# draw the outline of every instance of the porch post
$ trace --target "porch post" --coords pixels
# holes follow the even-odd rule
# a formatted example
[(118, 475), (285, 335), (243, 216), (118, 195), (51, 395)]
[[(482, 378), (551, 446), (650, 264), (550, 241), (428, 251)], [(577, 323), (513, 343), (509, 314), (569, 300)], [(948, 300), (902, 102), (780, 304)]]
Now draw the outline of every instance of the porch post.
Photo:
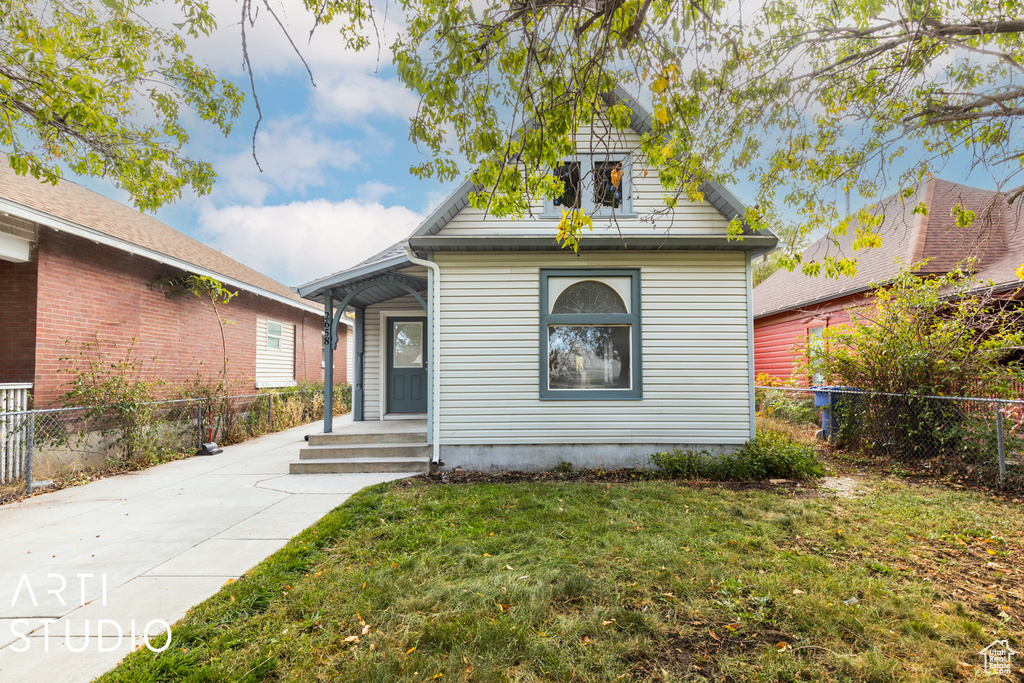
[(323, 337), (324, 349), (324, 433), (331, 433), (333, 429), (333, 351), (335, 332), (334, 323), (333, 298), (329, 290), (324, 295), (324, 333)]
[(352, 413), (354, 421), (364, 421), (364, 316), (364, 308), (355, 308), (354, 349), (355, 356), (353, 365), (354, 377), (352, 383)]

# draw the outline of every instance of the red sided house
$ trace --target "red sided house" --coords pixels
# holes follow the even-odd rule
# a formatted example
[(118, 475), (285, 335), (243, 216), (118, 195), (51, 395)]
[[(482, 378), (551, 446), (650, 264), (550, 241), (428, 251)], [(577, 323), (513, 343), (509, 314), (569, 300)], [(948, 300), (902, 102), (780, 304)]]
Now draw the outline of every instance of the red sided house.
[[(215, 377), (224, 364), (218, 318), (212, 309), (189, 297), (171, 298), (150, 284), (159, 278), (183, 272), (215, 278), (238, 295), (220, 309), (226, 325), (229, 388), (240, 393), (323, 380), (322, 313), (282, 284), (250, 268), (140, 212), (65, 180), (56, 187), (14, 174), (0, 156), (0, 346), (0, 384), (31, 384), (35, 407), (47, 407), (63, 393), (62, 384), (68, 380), (59, 358), (77, 350), (82, 343), (98, 339), (114, 354), (123, 354), (130, 339), (136, 339), (133, 357), (144, 360), (147, 374), (177, 386), (197, 376)], [(346, 383), (347, 339), (343, 339), (335, 358), (334, 382)], [(339, 333), (349, 337), (345, 326)]]
[[(980, 280), (992, 280), (998, 289), (1013, 290), (1021, 284), (1015, 272), (1024, 261), (1024, 226), (1018, 205), (1009, 205), (995, 193), (933, 178), (921, 182), (909, 198), (890, 197), (881, 201), (876, 210), (885, 213), (879, 232), (882, 242), (879, 248), (853, 252), (853, 225), (847, 235), (822, 238), (803, 251), (803, 262), (819, 260), (830, 254), (841, 254), (858, 259), (856, 276), (839, 278), (809, 277), (798, 271), (779, 270), (753, 289), (754, 351), (756, 373), (786, 380), (794, 376), (794, 362), (802, 360), (808, 340), (820, 335), (825, 328), (850, 321), (849, 310), (863, 303), (871, 289), (894, 278), (902, 267), (929, 259), (921, 274), (943, 274), (968, 259), (975, 259), (974, 273)], [(958, 227), (952, 210), (959, 205), (976, 212), (976, 219), (969, 228)], [(927, 214), (912, 211), (922, 202), (929, 208)], [(799, 379), (814, 385), (813, 377)]]

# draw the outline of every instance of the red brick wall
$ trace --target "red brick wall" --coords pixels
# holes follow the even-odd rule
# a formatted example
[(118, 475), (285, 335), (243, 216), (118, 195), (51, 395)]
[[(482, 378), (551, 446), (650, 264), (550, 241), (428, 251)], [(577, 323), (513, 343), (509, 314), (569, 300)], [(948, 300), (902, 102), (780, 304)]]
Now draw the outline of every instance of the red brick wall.
[(34, 259), (27, 263), (13, 263), (0, 260), (0, 329), (0, 383), (33, 382), (35, 356), (34, 352), (36, 327), (36, 285), (37, 267)]
[[(147, 283), (176, 271), (153, 261), (48, 229), (40, 229), (38, 256), (38, 314), (35, 361), (36, 406), (47, 405), (60, 395), (67, 375), (59, 371), (68, 364), (59, 362), (60, 356), (76, 353), (82, 343), (100, 339), (105, 349), (122, 358), (127, 345), (133, 337), (137, 339), (133, 356), (143, 361), (146, 377), (164, 380), (168, 385), (159, 390), (165, 394), (200, 374), (208, 379), (217, 377), (223, 365), (222, 329), (227, 348), (229, 389), (236, 393), (252, 393), (255, 389), (256, 316), (260, 315), (296, 325), (296, 381), (322, 381), (321, 316), (242, 291), (219, 310), (228, 324), (221, 327), (213, 310), (191, 297), (170, 299)], [(344, 342), (335, 355), (335, 382), (347, 382)]]

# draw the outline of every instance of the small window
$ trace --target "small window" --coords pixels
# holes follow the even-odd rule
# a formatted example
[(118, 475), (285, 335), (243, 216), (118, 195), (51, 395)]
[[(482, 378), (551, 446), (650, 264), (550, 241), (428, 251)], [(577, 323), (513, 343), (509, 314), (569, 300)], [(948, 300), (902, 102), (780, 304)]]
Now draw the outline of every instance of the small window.
[[(807, 357), (813, 368), (816, 364), (817, 358), (823, 349), (823, 326), (812, 326), (807, 329)], [(815, 369), (810, 379), (812, 386), (820, 386), (822, 382), (821, 372)]]
[(555, 177), (562, 181), (564, 186), (564, 192), (553, 200), (553, 204), (557, 207), (567, 209), (576, 208), (580, 208), (580, 202), (581, 196), (580, 189), (581, 171), (579, 162), (568, 161), (557, 167), (554, 172)]
[(395, 321), (393, 325), (392, 337), (394, 350), (393, 367), (397, 369), (406, 368), (423, 368), (423, 323), (419, 321)]
[(594, 167), (594, 203), (596, 208), (607, 207), (618, 209), (622, 207), (624, 179), (625, 172), (621, 161), (595, 162)]
[(640, 329), (639, 270), (589, 270), (569, 271), (542, 269), (541, 274), (541, 374), (540, 397), (548, 399), (619, 399), (642, 398), (640, 363)]
[(279, 350), (281, 349), (282, 336), (282, 323), (267, 321), (267, 330), (266, 349)]

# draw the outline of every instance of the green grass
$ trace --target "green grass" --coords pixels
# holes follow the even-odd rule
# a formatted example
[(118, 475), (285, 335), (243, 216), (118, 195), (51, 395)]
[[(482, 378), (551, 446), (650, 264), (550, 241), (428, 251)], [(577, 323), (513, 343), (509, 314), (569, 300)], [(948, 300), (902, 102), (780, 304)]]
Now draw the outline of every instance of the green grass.
[[(1018, 508), (973, 494), (884, 484), (857, 500), (794, 496), (781, 493), (689, 487), (663, 480), (625, 484), (561, 483), (439, 485), (415, 480), (365, 489), (253, 571), (192, 611), (174, 627), (171, 648), (159, 655), (140, 649), (100, 681), (533, 681), (702, 680), (759, 681), (948, 681), (980, 677), (980, 648), (1004, 636), (1021, 652), (1019, 557), (1023, 516)], [(1005, 568), (1001, 580), (985, 563)]]

